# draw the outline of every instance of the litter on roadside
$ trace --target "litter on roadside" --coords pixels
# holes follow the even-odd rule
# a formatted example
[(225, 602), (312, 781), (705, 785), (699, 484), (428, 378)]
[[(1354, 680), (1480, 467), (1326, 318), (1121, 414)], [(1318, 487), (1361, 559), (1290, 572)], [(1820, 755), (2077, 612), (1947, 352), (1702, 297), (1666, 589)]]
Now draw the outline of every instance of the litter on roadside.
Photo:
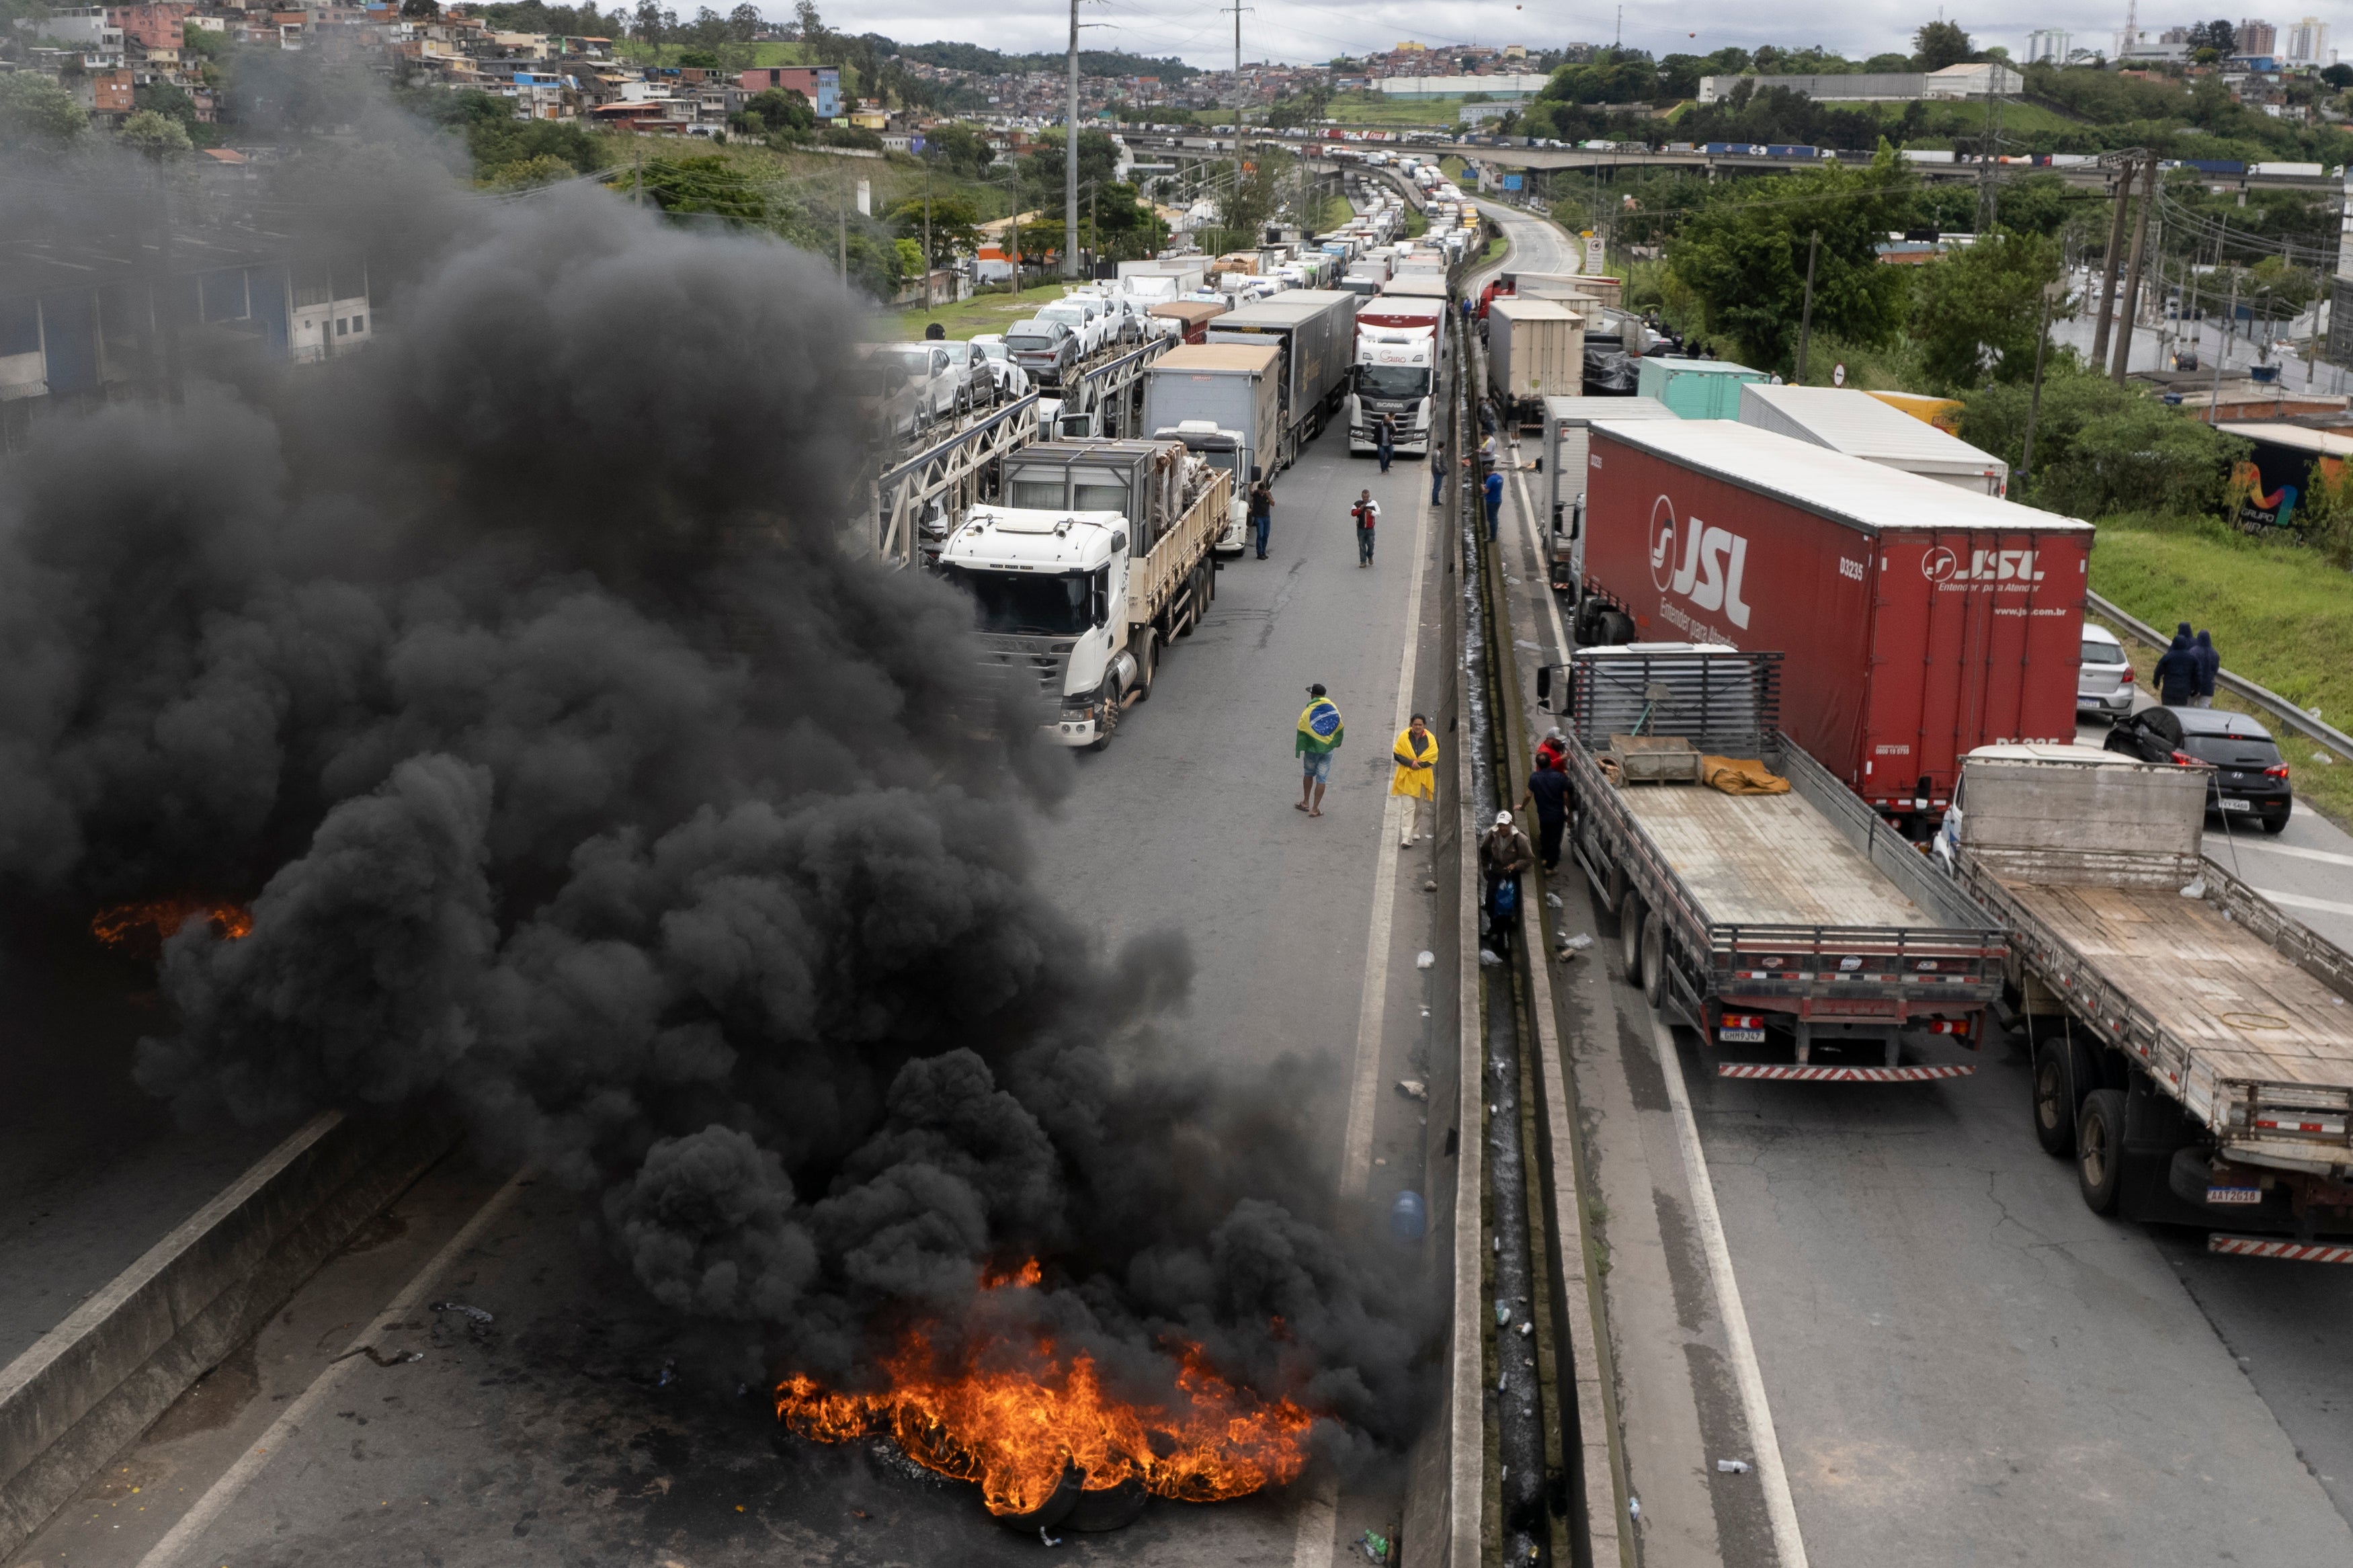
[(1364, 1533), (1357, 1545), (1368, 1562), (1384, 1565), (1389, 1562), (1391, 1546), (1390, 1541), (1368, 1529)]
[(1753, 1467), (1749, 1462), (1738, 1459), (1720, 1459), (1715, 1462), (1715, 1468), (1719, 1473), (1736, 1474), (1745, 1474), (1751, 1473)]
[(1564, 939), (1560, 944), (1564, 950), (1581, 951), (1591, 946), (1595, 939), (1588, 933), (1578, 932)]
[(1422, 1080), (1409, 1079), (1402, 1079), (1398, 1082), (1397, 1089), (1410, 1100), (1426, 1101), (1429, 1097), (1426, 1084)]
[(455, 1312), (462, 1314), (478, 1322), (488, 1324), (494, 1321), (493, 1313), (475, 1306), (451, 1301), (434, 1302), (430, 1310), (437, 1313), (447, 1312)]
[(1433, 966), (1435, 960), (1434, 953), (1430, 951), (1422, 951), (1418, 953), (1416, 962), (1418, 969), (1428, 969)]
[(1503, 961), (1494, 952), (1482, 948), (1479, 952), (1479, 962), (1485, 966), (1498, 966)]

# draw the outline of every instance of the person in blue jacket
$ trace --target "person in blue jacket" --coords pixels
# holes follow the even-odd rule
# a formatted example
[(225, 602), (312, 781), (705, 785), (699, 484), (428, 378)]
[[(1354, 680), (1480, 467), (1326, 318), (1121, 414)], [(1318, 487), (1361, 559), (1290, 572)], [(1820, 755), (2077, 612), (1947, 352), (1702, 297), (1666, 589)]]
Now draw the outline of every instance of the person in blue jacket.
[(2167, 652), (2158, 658), (2151, 676), (2158, 688), (2160, 703), (2168, 707), (2189, 707), (2197, 695), (2203, 667), (2187, 621), (2179, 625)]
[(2211, 708), (2220, 666), (2219, 652), (2212, 647), (2209, 631), (2201, 629), (2196, 633), (2194, 645), (2200, 666), (2197, 689), (2192, 705), (2199, 708)]
[(1483, 487), (1488, 527), (1488, 535), (1491, 542), (1497, 540), (1500, 512), (1504, 492), (1504, 480), (1500, 471), (1490, 471), (1486, 477)]

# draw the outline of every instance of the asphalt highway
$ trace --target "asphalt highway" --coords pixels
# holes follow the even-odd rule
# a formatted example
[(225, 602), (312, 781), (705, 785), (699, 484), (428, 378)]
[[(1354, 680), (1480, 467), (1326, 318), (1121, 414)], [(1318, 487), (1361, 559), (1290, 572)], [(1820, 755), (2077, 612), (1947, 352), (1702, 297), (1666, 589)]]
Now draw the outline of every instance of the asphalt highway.
[[(1975, 1077), (1914, 1086), (1815, 1085), (1718, 1079), (1714, 1051), (1688, 1031), (1660, 1028), (1622, 977), (1614, 922), (1595, 913), (1581, 873), (1556, 877), (1563, 929), (1602, 938), (1556, 982), (1605, 1203), (1609, 1297), (1629, 1470), (1642, 1505), (1643, 1561), (1657, 1564), (1771, 1563), (1757, 1476), (1717, 1472), (1715, 1460), (1756, 1457), (1678, 1144), (1668, 1074), (1683, 1082), (1810, 1563), (1824, 1568), (1926, 1562), (1948, 1568), (2033, 1563), (2187, 1564), (2249, 1560), (2316, 1568), (2353, 1560), (2353, 1269), (2210, 1258), (2200, 1235), (2097, 1217), (2080, 1203), (2071, 1165), (2042, 1154), (2030, 1131), (2025, 1054), (2013, 1038), (1936, 1058), (1975, 1063)], [(1536, 474), (1525, 474), (1504, 517), (1524, 682), (1534, 718), (1533, 667), (1561, 658), (1561, 635), (1536, 549)], [(1528, 252), (1550, 239), (1550, 226), (1505, 210), (1495, 215)]]
[[(873, 1446), (830, 1448), (780, 1436), (765, 1400), (685, 1376), (661, 1384), (665, 1325), (578, 1236), (575, 1197), (453, 1163), (427, 1179), (302, 1290), (258, 1341), (200, 1386), (18, 1553), (16, 1564), (115, 1568), (335, 1562), (353, 1564), (1011, 1563), (1041, 1550), (987, 1520), (974, 1489), (913, 1473)], [(1432, 1029), (1417, 952), (1430, 946), (1430, 842), (1401, 851), (1387, 796), (1389, 742), (1405, 711), (1448, 677), (1433, 645), (1441, 593), (1425, 465), (1400, 460), (1388, 477), (1326, 434), (1277, 483), (1271, 559), (1229, 563), (1208, 621), (1167, 651), (1153, 689), (1103, 752), (1079, 757), (1076, 789), (1036, 830), (1043, 882), (1107, 944), (1176, 932), (1197, 966), (1191, 1000), (1170, 1031), (1182, 1048), (1238, 1070), (1291, 1058), (1298, 1127), (1332, 1170), (1333, 1195), (1320, 1220), (1378, 1228), (1399, 1189), (1421, 1186), (1422, 1109), (1394, 1084), (1425, 1076)], [(1394, 1536), (1402, 1510), (1402, 1465), (1393, 1457), (1351, 1467), (1345, 1479), (1220, 1506), (1155, 1505), (1127, 1531), (1068, 1538), (1071, 1555), (1133, 1563), (1259, 1563), (1324, 1568), (1367, 1528)], [(1348, 726), (1321, 818), (1295, 812), (1294, 721), (1317, 680), (1341, 705)], [(1359, 568), (1347, 507), (1367, 487), (1384, 508), (1375, 566)], [(1400, 1289), (1424, 1267), (1419, 1248), (1398, 1250)], [(446, 1299), (483, 1309), (492, 1322), (429, 1308)]]

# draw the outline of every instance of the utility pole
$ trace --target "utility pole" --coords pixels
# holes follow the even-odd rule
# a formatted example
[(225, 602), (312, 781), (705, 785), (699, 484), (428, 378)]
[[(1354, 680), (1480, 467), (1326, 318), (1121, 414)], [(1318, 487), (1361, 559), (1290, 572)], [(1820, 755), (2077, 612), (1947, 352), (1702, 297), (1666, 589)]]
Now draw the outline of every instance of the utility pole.
[(927, 310), (933, 302), (931, 279), (934, 264), (931, 226), (932, 219), (931, 162), (925, 161), (924, 229), (923, 246), (924, 258), (924, 302)]
[(640, 207), (644, 205), (642, 177), (642, 146), (640, 142), (633, 148), (633, 205)]
[(1801, 386), (1807, 384), (1806, 373), (1810, 330), (1810, 319), (1819, 242), (1819, 230), (1810, 233), (1810, 238), (1800, 336), (1796, 363), (1795, 384)]
[(1066, 142), (1065, 201), (1065, 229), (1062, 272), (1066, 281), (1078, 278), (1077, 221), (1079, 148), (1079, 0), (1071, 0), (1068, 55), (1068, 96)]
[(1985, 127), (1980, 153), (1980, 186), (1976, 232), (1981, 239), (1991, 233), (1998, 216), (1997, 158), (2000, 139), (1999, 96), (1995, 89), (1999, 72), (2002, 68), (1999, 60), (1989, 63)]
[(2034, 435), (2038, 414), (2052, 305), (2054, 298), (2065, 294), (2067, 286), (2063, 273), (2062, 279), (2043, 286), (2041, 318), (2029, 414), (2025, 427), (2022, 456), (2017, 477), (2021, 486), (2031, 480)]
[(2132, 172), (2131, 163), (2124, 163), (2115, 187), (2115, 210), (2104, 265), (2104, 277), (2091, 358), (2095, 366), (2106, 361), (2124, 244)]
[(2122, 300), (2120, 304), (2116, 349), (2111, 372), (2112, 380), (2121, 385), (2126, 380), (2142, 273), (2150, 212), (2154, 205), (2159, 161), (2153, 151), (2146, 156), (2142, 199), (2134, 227), (2134, 237)]
[[(2218, 346), (2210, 395), (2209, 427), (2219, 422), (2219, 387), (2227, 345), (2226, 340)], [(2237, 280), (2234, 274), (2231, 291), (2229, 310), (2225, 323), (2234, 322), (2238, 292)]]
[(846, 225), (847, 195), (846, 188), (847, 177), (843, 176), (837, 181), (838, 256), (839, 277), (846, 285), (847, 274)]
[[(1235, 16), (1234, 67), (1235, 100), (1233, 174), (1234, 192), (1230, 212), (1239, 216), (1242, 207), (1243, 173), (1243, 132), (1246, 104), (1246, 95), (1242, 76), (1241, 17), (1245, 11), (1253, 11), (1254, 7), (1244, 6), (1237, 1), (1235, 5), (1220, 8), (1231, 12)], [(1228, 244), (1232, 246), (1229, 235)]]

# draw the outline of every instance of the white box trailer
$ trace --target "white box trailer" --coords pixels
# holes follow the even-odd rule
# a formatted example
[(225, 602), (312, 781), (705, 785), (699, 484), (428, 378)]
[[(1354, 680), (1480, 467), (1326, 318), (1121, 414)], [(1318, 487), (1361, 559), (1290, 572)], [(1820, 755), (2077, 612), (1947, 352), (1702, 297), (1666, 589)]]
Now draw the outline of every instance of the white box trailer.
[(1550, 585), (1556, 592), (1575, 592), (1577, 583), (1574, 543), (1581, 533), (1589, 454), (1589, 430), (1598, 421), (1672, 420), (1681, 417), (1659, 400), (1639, 396), (1546, 397), (1544, 407), (1546, 428), (1542, 454), (1547, 474), (1548, 573)]
[(1509, 418), (1517, 419), (1539, 414), (1546, 397), (1578, 395), (1582, 389), (1584, 317), (1556, 301), (1499, 297), (1491, 304), (1487, 330), (1488, 382)]
[(1741, 386), (1738, 422), (1983, 495), (2005, 496), (2009, 471), (2005, 462), (1860, 390), (1749, 383)]

